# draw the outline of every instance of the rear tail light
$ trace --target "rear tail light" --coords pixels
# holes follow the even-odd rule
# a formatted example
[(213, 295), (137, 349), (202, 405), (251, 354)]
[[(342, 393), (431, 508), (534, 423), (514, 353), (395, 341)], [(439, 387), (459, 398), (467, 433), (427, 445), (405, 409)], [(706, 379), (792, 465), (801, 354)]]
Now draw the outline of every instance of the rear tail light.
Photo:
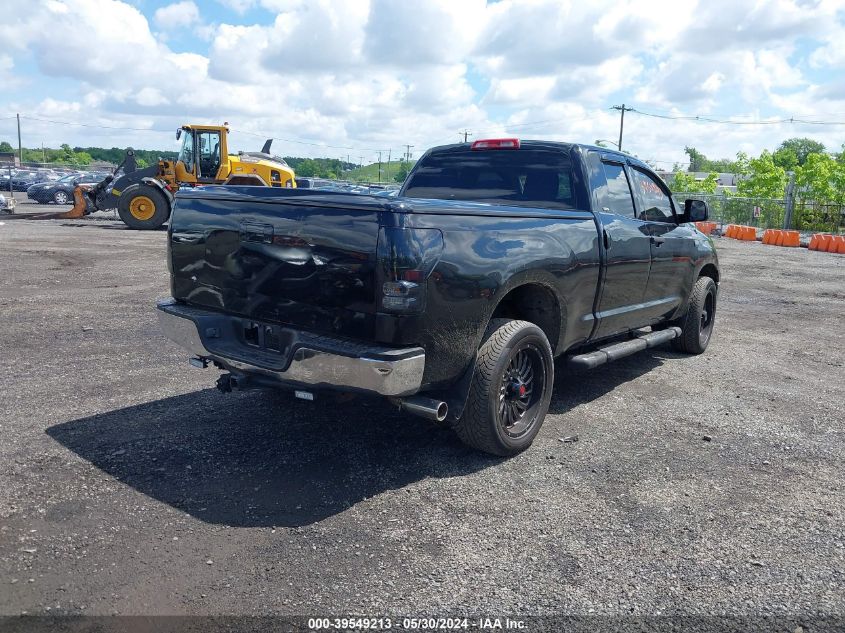
[(482, 139), (474, 141), (471, 146), (470, 150), (502, 149), (520, 149), (520, 140), (517, 138), (503, 138), (501, 139)]
[(443, 249), (443, 239), (441, 231), (436, 229), (382, 227), (379, 232), (378, 249), (380, 288), (380, 309), (388, 312), (404, 314), (419, 313), (425, 309), (427, 280), (438, 261)]

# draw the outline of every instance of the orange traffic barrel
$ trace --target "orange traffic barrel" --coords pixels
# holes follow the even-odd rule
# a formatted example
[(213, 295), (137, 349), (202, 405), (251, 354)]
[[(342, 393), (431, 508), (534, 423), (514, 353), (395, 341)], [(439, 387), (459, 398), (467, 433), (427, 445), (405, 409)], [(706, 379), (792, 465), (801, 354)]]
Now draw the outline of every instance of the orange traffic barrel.
[(731, 224), (728, 224), (725, 229), (723, 233), (725, 237), (729, 237), (729, 238), (733, 237), (733, 236), (735, 229), (735, 225)]
[(745, 239), (749, 241), (756, 241), (756, 228), (754, 227), (744, 227), (746, 228), (746, 232)]
[(786, 231), (782, 230), (778, 230), (777, 233), (776, 240), (775, 244), (779, 246), (783, 246), (785, 241), (786, 235)]
[(808, 247), (809, 250), (815, 250), (817, 249), (818, 241), (819, 243), (820, 234), (813, 234), (810, 240)]
[(828, 243), (827, 252), (838, 253), (840, 245), (845, 242), (845, 238), (839, 235), (832, 236)]
[(765, 230), (762, 237), (762, 243), (765, 244), (770, 244), (772, 238), (774, 234), (775, 233), (771, 230)]

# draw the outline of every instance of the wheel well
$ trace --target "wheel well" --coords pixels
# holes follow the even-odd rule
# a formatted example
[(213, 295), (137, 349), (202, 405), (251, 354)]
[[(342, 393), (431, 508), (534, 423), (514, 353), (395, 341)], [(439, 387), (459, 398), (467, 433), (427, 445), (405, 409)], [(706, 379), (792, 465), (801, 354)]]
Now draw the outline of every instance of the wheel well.
[(719, 283), (719, 275), (718, 270), (715, 265), (711, 264), (706, 264), (699, 273), (699, 277), (709, 277), (713, 279), (715, 283)]
[(548, 287), (537, 284), (526, 284), (513, 289), (504, 296), (497, 306), (491, 318), (506, 318), (526, 320), (536, 324), (545, 334), (554, 352), (558, 342), (560, 334), (561, 314), (559, 302), (554, 294)]

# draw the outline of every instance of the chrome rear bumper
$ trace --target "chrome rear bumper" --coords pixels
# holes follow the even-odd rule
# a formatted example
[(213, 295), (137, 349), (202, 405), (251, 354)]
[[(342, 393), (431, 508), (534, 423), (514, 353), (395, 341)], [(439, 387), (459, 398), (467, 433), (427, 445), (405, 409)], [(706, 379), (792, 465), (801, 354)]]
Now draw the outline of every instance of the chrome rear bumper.
[(181, 304), (172, 299), (164, 299), (157, 303), (159, 322), (165, 335), (197, 357), (216, 362), (235, 373), (260, 376), (283, 385), (344, 389), (369, 392), (386, 396), (404, 396), (416, 393), (421, 386), (425, 363), (425, 354), (423, 348), (394, 348), (363, 344), (345, 339), (311, 334), (273, 324), (283, 340), (291, 341), (289, 345), (279, 351), (264, 349), (245, 343), (236, 334), (248, 320)]

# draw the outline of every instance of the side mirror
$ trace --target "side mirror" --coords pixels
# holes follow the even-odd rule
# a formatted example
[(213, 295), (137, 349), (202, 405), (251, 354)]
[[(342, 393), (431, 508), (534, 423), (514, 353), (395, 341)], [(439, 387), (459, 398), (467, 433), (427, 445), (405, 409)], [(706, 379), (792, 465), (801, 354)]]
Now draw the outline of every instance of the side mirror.
[(684, 207), (684, 220), (687, 222), (699, 222), (706, 221), (709, 216), (709, 209), (706, 201), (695, 199), (686, 199)]
[(181, 137), (182, 132), (182, 128), (178, 128), (176, 131), (176, 140), (178, 141)]

